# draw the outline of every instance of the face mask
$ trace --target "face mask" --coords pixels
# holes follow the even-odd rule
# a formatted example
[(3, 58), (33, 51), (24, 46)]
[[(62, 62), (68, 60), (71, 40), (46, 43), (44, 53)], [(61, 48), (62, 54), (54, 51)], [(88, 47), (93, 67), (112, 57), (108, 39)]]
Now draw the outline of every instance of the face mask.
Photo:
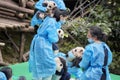
[(75, 58), (75, 55), (71, 52), (73, 51), (69, 51), (68, 54), (68, 60), (71, 61)]
[(94, 41), (92, 38), (88, 38), (88, 41), (89, 43), (93, 43)]
[(62, 25), (67, 21), (64, 20), (60, 20), (60, 22)]

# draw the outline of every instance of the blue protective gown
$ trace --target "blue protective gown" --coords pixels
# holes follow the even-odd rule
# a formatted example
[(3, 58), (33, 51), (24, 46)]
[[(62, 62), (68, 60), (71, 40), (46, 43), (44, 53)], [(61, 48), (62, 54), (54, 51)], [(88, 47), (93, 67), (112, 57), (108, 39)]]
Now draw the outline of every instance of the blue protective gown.
[(80, 78), (82, 73), (83, 73), (81, 69), (82, 68), (74, 67), (76, 66), (72, 67), (70, 66), (72, 66), (72, 62), (67, 61), (68, 71), (70, 74), (74, 76), (77, 80), (82, 80)]
[(54, 56), (56, 57), (60, 57), (66, 60), (66, 54), (65, 54), (61, 52), (57, 52), (59, 53), (55, 53)]
[(81, 74), (83, 73), (81, 69), (81, 68), (74, 67), (70, 67), (72, 66), (72, 62), (68, 61), (66, 58), (66, 54), (65, 54), (61, 52), (58, 53), (54, 56), (57, 57), (61, 57), (65, 59), (66, 61), (68, 72), (69, 73), (73, 76), (78, 80), (80, 80)]
[(43, 20), (39, 18), (39, 20), (36, 16), (39, 11), (37, 11), (31, 20), (30, 24), (33, 28), (35, 25), (39, 26), (42, 22)]
[[(39, 10), (39, 11), (46, 12), (47, 11), (46, 7), (43, 7), (42, 4), (44, 1), (45, 0), (40, 0), (35, 4), (35, 8)], [(32, 28), (33, 27), (36, 25), (40, 25), (42, 22), (42, 20), (41, 19), (37, 19), (36, 15), (38, 11), (37, 11), (33, 17), (30, 24), (31, 24)], [(64, 0), (53, 0), (57, 5), (58, 8), (64, 10), (66, 10), (66, 7), (63, 1)], [(58, 24), (56, 26), (59, 30), (61, 27), (61, 23), (59, 21)]]
[(31, 73), (32, 72), (34, 78), (38, 78), (51, 76), (51, 75), (55, 73), (56, 69), (56, 64), (54, 60), (54, 53), (52, 47), (52, 43), (53, 43), (57, 42), (59, 38), (58, 37), (56, 28), (55, 24), (56, 26), (56, 21), (55, 19), (48, 16), (43, 20), (43, 21), (40, 27), (38, 28), (37, 33), (34, 37), (31, 44), (30, 51), (29, 65), (29, 69)]
[(7, 79), (4, 73), (2, 72), (0, 72), (0, 80), (7, 80)]
[(107, 48), (108, 52), (108, 59), (107, 66), (103, 67), (106, 69), (107, 79), (105, 80), (111, 80), (110, 77), (108, 66), (112, 61), (112, 54), (108, 46), (103, 42), (99, 43), (94, 43), (90, 44), (85, 47), (85, 53), (84, 51), (82, 60), (79, 65), (80, 65), (81, 69), (82, 67), (84, 71), (81, 77), (81, 80), (100, 80), (102, 73), (103, 73), (102, 70), (104, 62), (104, 58), (105, 54), (104, 56), (104, 50), (103, 46), (105, 46)]

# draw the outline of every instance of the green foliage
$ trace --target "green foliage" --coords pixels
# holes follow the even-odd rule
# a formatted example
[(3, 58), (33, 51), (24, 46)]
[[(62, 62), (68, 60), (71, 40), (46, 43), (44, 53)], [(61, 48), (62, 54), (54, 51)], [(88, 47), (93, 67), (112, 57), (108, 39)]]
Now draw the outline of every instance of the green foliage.
[(109, 34), (111, 31), (111, 27), (110, 29), (111, 25), (111, 21), (110, 23), (109, 18), (110, 17), (112, 13), (111, 13), (110, 9), (105, 9), (101, 6), (95, 6), (97, 7), (93, 10), (92, 8), (90, 14), (92, 15), (89, 17), (89, 21), (93, 24), (97, 26), (99, 26), (103, 29), (106, 34)]
[[(112, 14), (111, 13), (109, 9), (104, 9), (100, 6), (95, 7), (98, 9), (92, 10), (91, 8), (91, 11), (90, 15), (91, 13), (91, 17), (87, 17), (81, 18), (79, 17), (71, 21), (67, 21), (66, 25), (64, 26), (64, 30), (65, 28), (68, 32), (68, 33), (72, 35), (76, 41), (77, 41), (83, 46), (85, 46), (87, 42), (87, 37), (86, 39), (88, 29), (90, 28), (88, 27), (95, 26), (100, 26), (105, 33), (108, 34), (111, 32), (111, 28), (109, 27), (111, 27), (111, 23), (108, 18), (108, 17)], [(67, 29), (66, 27), (67, 25)], [(69, 36), (68, 38), (70, 38)], [(109, 13), (109, 16), (108, 15)]]
[(113, 52), (113, 57), (112, 64), (110, 66), (110, 70), (111, 72), (116, 74), (120, 74), (120, 52)]
[(73, 43), (73, 41), (68, 40), (70, 41), (66, 40), (68, 41), (63, 40), (65, 41), (60, 42), (62, 41), (59, 42), (59, 47), (60, 51), (66, 53), (72, 49), (73, 48), (77, 46), (77, 45)]

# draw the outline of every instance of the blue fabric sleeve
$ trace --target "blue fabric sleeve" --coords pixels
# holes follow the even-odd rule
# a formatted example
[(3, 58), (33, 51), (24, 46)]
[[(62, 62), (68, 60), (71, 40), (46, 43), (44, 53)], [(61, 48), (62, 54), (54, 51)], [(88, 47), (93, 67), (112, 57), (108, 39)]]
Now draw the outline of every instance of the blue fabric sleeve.
[(87, 46), (86, 46), (84, 54), (83, 52), (82, 60), (79, 65), (81, 68), (86, 69), (88, 68), (90, 64), (91, 56), (93, 52), (92, 53), (92, 49), (90, 45), (89, 45)]
[(58, 42), (59, 38), (58, 37), (57, 30), (55, 25), (55, 21), (52, 21), (51, 19), (49, 26), (47, 30), (48, 35), (48, 39), (51, 43), (55, 43)]
[(36, 17), (38, 12), (39, 11), (37, 11), (31, 20), (30, 24), (33, 28), (35, 25), (39, 25), (38, 26), (42, 23), (42, 19), (37, 19), (37, 17)]
[(109, 47), (106, 45), (106, 46), (108, 50), (108, 64), (109, 66), (112, 61), (112, 53)]
[(66, 8), (65, 4), (63, 0), (53, 0), (57, 5), (58, 8), (64, 10), (66, 10)]
[(39, 10), (44, 12), (47, 11), (47, 8), (42, 6), (42, 4), (44, 1), (45, 0), (40, 0), (35, 4), (35, 8)]

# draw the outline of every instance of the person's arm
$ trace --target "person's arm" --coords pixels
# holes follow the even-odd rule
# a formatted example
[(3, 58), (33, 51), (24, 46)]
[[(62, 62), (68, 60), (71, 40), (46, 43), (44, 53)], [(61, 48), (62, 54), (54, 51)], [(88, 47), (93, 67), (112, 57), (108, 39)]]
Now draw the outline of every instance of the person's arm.
[(40, 0), (35, 4), (35, 8), (39, 10), (44, 12), (47, 11), (47, 8), (42, 6), (42, 5), (44, 1), (45, 0)]
[(51, 43), (55, 43), (58, 42), (59, 39), (58, 36), (56, 28), (56, 24), (55, 26), (56, 22), (53, 20), (49, 20), (48, 26), (49, 24), (49, 26), (47, 30), (48, 35), (48, 39)]
[(91, 59), (91, 55), (93, 54), (92, 49), (92, 48), (89, 44), (87, 47), (86, 45), (85, 52), (83, 54), (82, 59), (79, 65), (81, 68), (86, 69), (89, 67)]

